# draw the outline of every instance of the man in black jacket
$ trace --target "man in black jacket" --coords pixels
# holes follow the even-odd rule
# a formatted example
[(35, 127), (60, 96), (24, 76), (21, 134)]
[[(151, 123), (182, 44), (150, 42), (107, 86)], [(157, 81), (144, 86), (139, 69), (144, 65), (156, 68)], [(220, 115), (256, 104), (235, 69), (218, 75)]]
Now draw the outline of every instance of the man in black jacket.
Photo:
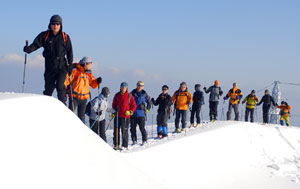
[(56, 88), (58, 96), (58, 99), (64, 103), (66, 103), (66, 92), (65, 88), (64, 83), (68, 69), (71, 68), (73, 60), (73, 54), (71, 41), (69, 36), (62, 31), (62, 18), (58, 15), (53, 15), (50, 20), (49, 26), (47, 31), (42, 32), (36, 37), (31, 45), (24, 47), (24, 52), (30, 53), (42, 47), (44, 48), (43, 55), (45, 59), (45, 70), (44, 75), (45, 85), (45, 89), (43, 92), (44, 95), (52, 96), (54, 89)]
[(169, 86), (165, 85), (162, 87), (162, 91), (163, 91), (155, 101), (153, 97), (151, 100), (152, 102), (155, 106), (159, 105), (158, 109), (157, 120), (157, 133), (159, 138), (163, 138), (168, 136), (167, 126), (167, 122), (170, 116), (171, 110), (172, 101), (172, 97), (168, 94), (168, 87)]
[(273, 106), (276, 106), (276, 104), (272, 96), (270, 95), (268, 90), (266, 88), (265, 93), (265, 95), (263, 96), (261, 100), (257, 105), (258, 107), (262, 102), (263, 104), (263, 123), (265, 124), (269, 123), (269, 112), (271, 105), (272, 102)]
[[(202, 91), (200, 91), (201, 84), (196, 84), (195, 87), (195, 91), (193, 95), (193, 104), (191, 109), (191, 113), (190, 122), (191, 123), (190, 128), (195, 127), (199, 127), (200, 125), (201, 120), (200, 119), (200, 114), (201, 108), (204, 103), (204, 96)], [(196, 116), (197, 125), (194, 125), (194, 117)]]

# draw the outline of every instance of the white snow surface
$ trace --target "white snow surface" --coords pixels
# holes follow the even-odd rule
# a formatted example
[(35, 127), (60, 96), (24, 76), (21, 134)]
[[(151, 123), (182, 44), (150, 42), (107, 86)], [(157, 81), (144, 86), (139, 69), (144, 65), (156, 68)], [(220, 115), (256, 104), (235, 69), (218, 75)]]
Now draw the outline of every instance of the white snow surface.
[[(255, 123), (233, 122), (229, 121), (225, 122), (219, 121), (212, 123), (204, 124), (199, 128), (188, 129), (186, 133), (178, 134), (169, 134), (168, 139), (159, 140), (151, 138), (150, 132), (147, 146), (130, 146), (126, 153), (115, 152), (111, 146), (104, 142), (78, 119), (76, 115), (60, 102), (54, 98), (45, 96), (29, 94), (0, 93), (0, 113), (1, 117), (0, 124), (0, 188), (87, 188), (166, 188), (173, 189), (185, 188), (189, 189), (198, 188), (231, 188), (235, 189), (246, 188), (281, 188), (287, 189), (300, 188), (300, 128), (275, 125), (263, 125)], [(111, 141), (111, 130), (108, 130), (108, 141)], [(175, 125), (169, 124), (169, 132)], [(151, 125), (147, 130), (151, 130)]]

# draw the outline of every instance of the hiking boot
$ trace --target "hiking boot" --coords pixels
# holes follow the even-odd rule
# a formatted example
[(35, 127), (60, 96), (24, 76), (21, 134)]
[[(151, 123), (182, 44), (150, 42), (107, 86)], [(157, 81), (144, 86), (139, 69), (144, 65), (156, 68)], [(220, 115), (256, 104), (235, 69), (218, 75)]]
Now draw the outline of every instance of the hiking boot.
[(149, 143), (147, 141), (143, 141), (141, 145), (142, 146), (147, 145)]
[(137, 141), (133, 141), (132, 145), (136, 145), (137, 143)]
[(198, 128), (196, 127), (200, 127), (200, 123), (198, 123), (195, 127)]
[(123, 146), (122, 145), (121, 150), (124, 151), (128, 150), (128, 147), (125, 147)]
[(169, 135), (166, 135), (164, 136), (163, 134), (162, 139), (169, 137), (167, 136)]
[(181, 131), (178, 127), (176, 130), (175, 128), (175, 133), (180, 133)]
[(181, 132), (183, 132), (187, 129), (185, 128), (183, 128), (182, 127)]
[(189, 128), (195, 127), (194, 123), (190, 125)]

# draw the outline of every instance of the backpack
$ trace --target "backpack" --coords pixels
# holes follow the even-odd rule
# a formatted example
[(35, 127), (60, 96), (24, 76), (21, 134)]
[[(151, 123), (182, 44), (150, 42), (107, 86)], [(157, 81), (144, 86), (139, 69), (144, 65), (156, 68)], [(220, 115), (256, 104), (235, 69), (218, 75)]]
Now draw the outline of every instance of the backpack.
[[(66, 33), (62, 31), (62, 34), (64, 42), (64, 46), (66, 46), (67, 38), (67, 34)], [(47, 30), (44, 36), (44, 44), (48, 38), (50, 34), (50, 30)]]
[[(99, 96), (96, 97), (92, 100), (88, 102), (88, 103), (85, 110), (85, 115), (89, 116), (90, 118), (91, 113), (92, 103), (96, 102), (95, 101), (98, 97)], [(102, 101), (100, 97), (98, 101), (99, 106), (100, 108)]]

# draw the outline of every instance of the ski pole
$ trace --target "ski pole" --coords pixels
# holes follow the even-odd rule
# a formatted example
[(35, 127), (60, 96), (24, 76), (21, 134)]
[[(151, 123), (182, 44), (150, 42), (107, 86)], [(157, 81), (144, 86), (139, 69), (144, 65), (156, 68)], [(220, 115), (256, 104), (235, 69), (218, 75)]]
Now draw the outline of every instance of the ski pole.
[(118, 120), (119, 122), (118, 117), (118, 112), (117, 110), (116, 123), (116, 150), (118, 150)]
[(111, 124), (114, 119), (113, 117), (108, 124), (108, 125), (105, 130), (106, 132), (107, 130), (111, 125)]
[[(25, 87), (25, 75), (26, 71), (27, 57), (27, 53), (25, 52), (24, 68), (23, 77), (23, 82), (22, 93), (24, 93)], [(28, 45), (28, 40), (26, 40), (26, 48)]]
[[(70, 94), (71, 98), (70, 96), (71, 100), (71, 105), (72, 111), (75, 111), (74, 108), (73, 94), (72, 89), (72, 85), (70, 77), (70, 75), (68, 75), (69, 83), (70, 90)], [(68, 72), (70, 68), (69, 64), (67, 64), (68, 70)]]
[(154, 133), (153, 129), (154, 131), (153, 127), (154, 123), (153, 125), (153, 112), (152, 115), (152, 140), (154, 137), (153, 131)]

